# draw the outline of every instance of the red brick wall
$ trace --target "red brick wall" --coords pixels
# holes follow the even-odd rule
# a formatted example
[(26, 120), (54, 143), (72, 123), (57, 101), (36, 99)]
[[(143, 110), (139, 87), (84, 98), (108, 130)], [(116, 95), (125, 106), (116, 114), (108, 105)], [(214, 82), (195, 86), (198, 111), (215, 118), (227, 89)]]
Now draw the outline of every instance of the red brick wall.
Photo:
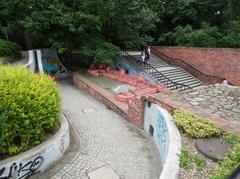
[(143, 129), (144, 123), (144, 116), (145, 104), (145, 100), (136, 98), (134, 99), (130, 101), (129, 100), (128, 111), (128, 120), (140, 128)]
[(98, 100), (109, 108), (123, 117), (140, 128), (143, 129), (144, 123), (144, 116), (145, 100), (140, 99), (136, 99), (130, 100), (128, 104), (126, 103), (120, 102), (115, 99), (115, 95), (112, 94), (106, 90), (100, 87), (94, 83), (81, 76), (77, 73), (73, 73), (73, 84)]
[(193, 66), (194, 67), (205, 74), (210, 75), (216, 76), (227, 79), (229, 82), (235, 85), (240, 85), (240, 49), (218, 48), (190, 48), (170, 47), (155, 47), (159, 51), (172, 58), (178, 58)]

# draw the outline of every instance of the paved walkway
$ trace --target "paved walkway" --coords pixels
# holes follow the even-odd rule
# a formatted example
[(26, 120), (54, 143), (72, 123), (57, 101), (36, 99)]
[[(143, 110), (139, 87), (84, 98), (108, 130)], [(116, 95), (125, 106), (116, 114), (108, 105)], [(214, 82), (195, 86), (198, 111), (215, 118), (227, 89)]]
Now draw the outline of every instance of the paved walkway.
[(240, 123), (240, 88), (221, 84), (217, 84), (219, 85), (213, 85), (208, 87), (196, 89), (191, 92), (183, 93), (176, 94), (175, 97), (177, 100), (185, 101), (189, 103), (194, 106), (197, 106), (211, 113), (219, 115), (233, 122), (233, 123), (236, 122)]
[[(159, 178), (161, 169), (160, 168), (159, 154), (151, 138), (143, 131), (138, 129), (117, 114), (110, 110), (87, 94), (72, 86), (71, 82), (67, 81), (63, 81), (61, 84), (62, 97), (63, 99), (62, 104), (64, 111), (67, 115), (71, 126), (72, 140), (70, 149), (63, 159), (50, 169), (43, 174), (37, 174), (31, 178), (39, 178), (43, 179), (47, 178), (58, 179), (88, 179), (88, 173), (104, 166), (110, 167), (123, 179), (155, 179)], [(96, 178), (99, 179), (106, 179), (104, 178)]]

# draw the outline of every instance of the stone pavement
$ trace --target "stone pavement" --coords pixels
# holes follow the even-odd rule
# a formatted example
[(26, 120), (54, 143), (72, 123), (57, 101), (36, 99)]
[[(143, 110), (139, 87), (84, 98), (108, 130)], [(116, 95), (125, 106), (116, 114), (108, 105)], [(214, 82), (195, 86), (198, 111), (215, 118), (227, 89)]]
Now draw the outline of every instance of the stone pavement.
[(69, 121), (71, 128), (71, 143), (69, 151), (65, 155), (56, 165), (42, 174), (37, 174), (31, 178), (40, 179), (86, 179), (92, 174), (93, 176), (95, 170), (103, 167), (103, 171), (109, 171), (110, 169), (122, 179), (158, 179), (161, 171), (158, 151), (151, 137), (143, 131), (137, 128), (90, 96), (76, 88), (72, 86), (71, 82), (67, 80), (61, 82), (62, 99), (62, 104), (65, 114), (69, 117)]
[(213, 85), (208, 87), (200, 88), (189, 92), (172, 95), (178, 100), (185, 101), (189, 103), (194, 106), (198, 106), (207, 111), (213, 114), (216, 114), (225, 118), (233, 122), (239, 122), (240, 124), (240, 87), (235, 87), (222, 84), (216, 84), (218, 85)]

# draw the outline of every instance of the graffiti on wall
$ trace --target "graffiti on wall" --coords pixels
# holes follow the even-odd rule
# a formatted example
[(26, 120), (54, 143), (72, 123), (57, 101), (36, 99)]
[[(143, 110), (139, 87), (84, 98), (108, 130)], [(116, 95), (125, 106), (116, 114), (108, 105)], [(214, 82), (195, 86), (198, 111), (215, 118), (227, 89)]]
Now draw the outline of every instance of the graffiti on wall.
[[(168, 120), (168, 117), (164, 112), (163, 108), (161, 108), (155, 104), (148, 102), (145, 108), (144, 121), (144, 128), (149, 134), (151, 130), (152, 132), (153, 139), (158, 149), (160, 156), (160, 157), (162, 164), (164, 164), (167, 157), (169, 146), (169, 136), (167, 124), (166, 120)], [(150, 130), (151, 126), (154, 129)]]
[(37, 171), (40, 167), (43, 161), (43, 157), (42, 156), (38, 156), (33, 160), (31, 160), (25, 163), (18, 163), (14, 162), (10, 167), (4, 167), (0, 168), (0, 179), (8, 179), (12, 178), (23, 179), (29, 177), (35, 173), (37, 172)]
[(164, 161), (167, 155), (168, 149), (168, 132), (166, 122), (163, 115), (162, 115), (160, 111), (158, 111), (157, 122), (156, 120), (157, 136), (157, 144), (159, 145), (157, 145), (160, 152), (161, 157), (163, 161)]

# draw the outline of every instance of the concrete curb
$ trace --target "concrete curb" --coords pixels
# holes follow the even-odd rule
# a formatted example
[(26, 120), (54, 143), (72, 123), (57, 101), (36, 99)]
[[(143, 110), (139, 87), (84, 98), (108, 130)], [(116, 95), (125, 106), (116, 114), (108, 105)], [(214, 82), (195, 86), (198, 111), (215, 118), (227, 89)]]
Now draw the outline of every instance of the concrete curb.
[(70, 142), (69, 130), (69, 126), (65, 116), (62, 113), (60, 121), (61, 126), (57, 133), (53, 135), (50, 139), (35, 147), (25, 152), (2, 161), (0, 161), (0, 178), (6, 178), (23, 179), (28, 177), (38, 172), (42, 172), (49, 168), (50, 166), (61, 158), (69, 146)]
[(181, 152), (181, 137), (179, 132), (175, 124), (171, 115), (166, 111), (166, 115), (170, 116), (166, 119), (166, 120), (169, 136), (169, 145), (168, 152), (165, 163), (163, 167), (163, 169), (159, 179), (165, 179), (169, 178), (175, 179), (173, 178), (178, 178), (178, 174), (180, 169), (179, 164), (179, 156)]

